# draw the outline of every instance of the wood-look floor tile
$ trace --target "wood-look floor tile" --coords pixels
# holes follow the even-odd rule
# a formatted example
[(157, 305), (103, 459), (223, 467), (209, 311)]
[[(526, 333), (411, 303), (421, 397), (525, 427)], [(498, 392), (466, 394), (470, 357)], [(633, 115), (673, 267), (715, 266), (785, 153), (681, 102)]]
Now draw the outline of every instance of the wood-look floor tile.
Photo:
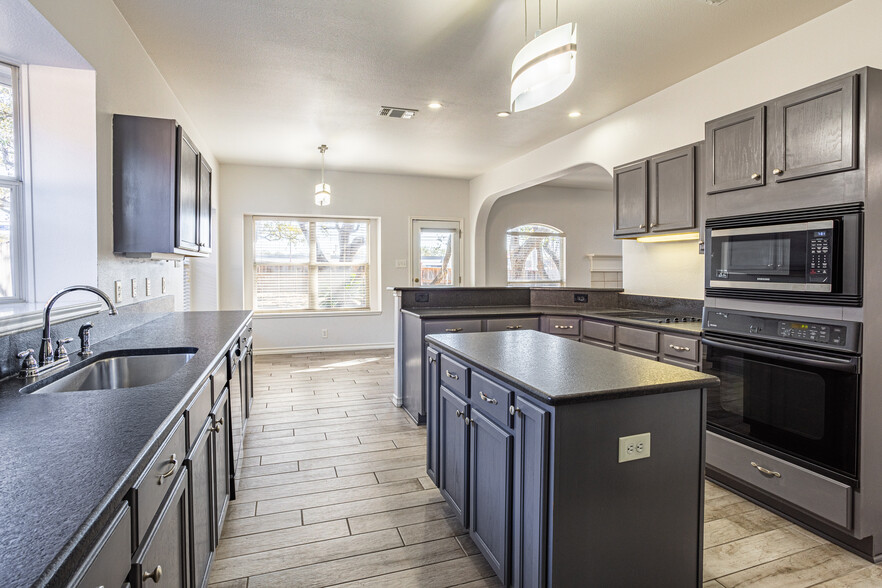
[(839, 577), (866, 567), (866, 561), (831, 544), (822, 545), (778, 559), (717, 579), (726, 588), (740, 587), (747, 588), (805, 588), (827, 580)]
[[(404, 459), (420, 456), (425, 462), (425, 448), (418, 447), (397, 449), (393, 445), (391, 449), (369, 451), (369, 452), (310, 459), (304, 459), (299, 462), (301, 469), (309, 469), (331, 467), (338, 467), (338, 475), (349, 475), (353, 473), (362, 473), (372, 470), (354, 471), (343, 473), (339, 467), (348, 465), (391, 460), (401, 460), (402, 467), (415, 464), (403, 463)], [(387, 467), (382, 469), (391, 469)]]
[(343, 447), (357, 445), (361, 445), (359, 438), (354, 436), (346, 438), (341, 438), (330, 440), (323, 438), (319, 440), (302, 440), (293, 436), (287, 439), (290, 443), (281, 442), (277, 439), (265, 439), (244, 445), (244, 454), (246, 457), (271, 455), (298, 452), (303, 452), (315, 449), (328, 449), (338, 447)]
[[(274, 573), (250, 577), (249, 588), (275, 588), (279, 586), (295, 586), (299, 588), (317, 588), (328, 585), (328, 579), (332, 578), (339, 583), (358, 580), (455, 559), (463, 559), (462, 553), (455, 541), (451, 539), (443, 539), (438, 541), (382, 550), (376, 550), (372, 553), (303, 566)], [(364, 536), (356, 535), (352, 539)]]
[(430, 489), (437, 488), (436, 484), (427, 476), (423, 476), (419, 478), (419, 481), (425, 489)]
[(702, 588), (725, 588), (720, 583), (715, 580), (710, 580), (712, 581), (705, 582), (702, 584)]
[(367, 515), (353, 516), (348, 519), (351, 532), (357, 534), (373, 531), (398, 527), (438, 520), (454, 516), (454, 510), (445, 502), (441, 501), (425, 505), (391, 510)]
[(810, 549), (819, 545), (820, 539), (814, 540), (793, 530), (792, 526), (770, 531), (743, 539), (709, 548), (704, 550), (704, 580), (718, 579), (741, 570)]
[(390, 470), (380, 471), (375, 471), (375, 474), (380, 483), (392, 481), (410, 479), (418, 479), (426, 474), (425, 466), (421, 465), (414, 466)]
[(760, 508), (733, 515), (727, 518), (715, 519), (704, 524), (704, 547), (707, 548), (737, 540), (789, 525), (788, 521), (764, 509)]
[(251, 489), (287, 484), (294, 484), (306, 481), (327, 479), (337, 477), (334, 468), (325, 468), (274, 474), (266, 474), (262, 476), (255, 476), (242, 479), (239, 484), (239, 490), (243, 491)]
[(247, 579), (243, 578), (222, 582), (210, 584), (209, 583), (208, 588), (247, 588)]
[(456, 585), (456, 588), (499, 588), (503, 586), (501, 582), (495, 575), (483, 579)]
[(405, 545), (420, 543), (450, 537), (454, 537), (464, 534), (468, 532), (456, 518), (447, 518), (438, 520), (397, 527)]
[(705, 523), (718, 519), (731, 516), (760, 508), (751, 502), (734, 494), (729, 494), (716, 498), (705, 500), (704, 519)]
[(817, 588), (877, 588), (882, 586), (882, 565), (872, 565), (868, 562), (865, 562), (866, 566), (862, 570), (855, 571), (838, 578), (826, 581), (817, 585)]
[[(489, 577), (495, 577), (495, 573), (485, 559), (481, 555), (455, 559), (377, 576), (339, 585), (338, 588), (411, 588), (417, 586), (421, 588), (444, 588), (463, 585), (463, 583), (479, 581)], [(498, 580), (495, 585), (499, 585)]]
[(236, 475), (243, 480), (251, 477), (287, 473), (299, 471), (299, 462), (286, 462), (275, 464), (263, 464), (246, 468), (242, 468)]
[(249, 503), (238, 501), (231, 501), (228, 505), (227, 509), (226, 520), (232, 520), (254, 516), (256, 511), (256, 503)]
[(326, 512), (321, 509), (349, 509), (351, 505), (355, 505), (368, 500), (384, 499), (394, 501), (397, 495), (426, 492), (416, 480), (406, 480), (404, 481), (370, 485), (291, 497), (263, 500), (257, 503), (257, 515), (296, 509), (304, 511), (304, 524), (310, 524), (338, 518), (345, 518), (345, 516), (322, 517), (317, 512)]
[(466, 534), (455, 537), (464, 553), (469, 556), (473, 555), (480, 554), (480, 551), (469, 536)]
[(378, 481), (376, 476), (370, 473), (344, 477), (334, 477), (316, 480), (269, 486), (244, 490), (240, 488), (237, 498), (246, 501), (254, 501), (258, 502), (317, 493), (324, 493), (329, 491), (377, 485)]
[(341, 518), (346, 518), (356, 516), (429, 504), (444, 500), (438, 490), (423, 490), (416, 480), (389, 484), (411, 484), (420, 490), (382, 497), (367, 499), (339, 504), (331, 504), (319, 507), (303, 509), (304, 524), (308, 524)]
[(333, 539), (350, 535), (348, 526), (345, 520), (341, 520), (305, 526), (293, 526), (276, 530), (269, 530), (258, 533), (238, 536), (229, 536), (219, 544), (216, 554), (218, 560), (289, 547)]
[(258, 575), (294, 568), (372, 552), (386, 552), (402, 545), (399, 534), (394, 529), (353, 536), (349, 536), (251, 554), (220, 559), (214, 562), (210, 575), (210, 583), (249, 577), (249, 587), (252, 588), (256, 585), (281, 586), (297, 586), (297, 583), (285, 583), (267, 584), (260, 580), (254, 583)]
[[(309, 450), (297, 450), (293, 447), (294, 451), (285, 452), (266, 455), (261, 455), (261, 464), (269, 464), (293, 461), (303, 462), (319, 458), (344, 456), (375, 452), (387, 450), (397, 449), (393, 442), (389, 441), (367, 444), (344, 445), (339, 447), (320, 448)], [(307, 469), (302, 463), (301, 469)]]
[(328, 439), (347, 437), (352, 435), (363, 436), (385, 434), (404, 434), (413, 432), (417, 427), (409, 417), (405, 417), (405, 419), (390, 425), (378, 426), (378, 423), (357, 427), (353, 427), (339, 431), (328, 431), (325, 434)]
[(302, 523), (302, 517), (301, 512), (296, 510), (268, 515), (254, 516), (232, 520), (228, 520), (224, 524), (222, 532), (222, 542), (228, 538), (265, 532), (292, 527), (300, 526)]

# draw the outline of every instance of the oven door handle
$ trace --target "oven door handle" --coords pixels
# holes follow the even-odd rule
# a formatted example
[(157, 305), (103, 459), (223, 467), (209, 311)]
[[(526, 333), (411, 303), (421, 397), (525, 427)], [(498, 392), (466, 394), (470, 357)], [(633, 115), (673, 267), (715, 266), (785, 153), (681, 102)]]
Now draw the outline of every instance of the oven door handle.
[(839, 358), (826, 356), (822, 359), (806, 354), (781, 350), (771, 350), (766, 347), (761, 347), (745, 343), (730, 344), (702, 338), (703, 345), (736, 352), (744, 352), (763, 357), (774, 359), (787, 359), (803, 365), (839, 371), (854, 373), (860, 373), (860, 358)]

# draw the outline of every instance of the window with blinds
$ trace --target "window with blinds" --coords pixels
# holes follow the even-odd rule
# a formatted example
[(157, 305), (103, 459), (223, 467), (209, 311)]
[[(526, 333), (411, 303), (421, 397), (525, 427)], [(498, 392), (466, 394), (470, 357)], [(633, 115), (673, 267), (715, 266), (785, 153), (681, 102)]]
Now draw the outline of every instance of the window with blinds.
[(370, 221), (357, 219), (274, 217), (253, 217), (253, 287), (254, 307), (255, 311), (338, 311), (370, 309)]
[(565, 284), (564, 260), (565, 248), (565, 233), (551, 226), (540, 224), (526, 224), (508, 230), (506, 234), (507, 266), (508, 284), (524, 285), (561, 286)]

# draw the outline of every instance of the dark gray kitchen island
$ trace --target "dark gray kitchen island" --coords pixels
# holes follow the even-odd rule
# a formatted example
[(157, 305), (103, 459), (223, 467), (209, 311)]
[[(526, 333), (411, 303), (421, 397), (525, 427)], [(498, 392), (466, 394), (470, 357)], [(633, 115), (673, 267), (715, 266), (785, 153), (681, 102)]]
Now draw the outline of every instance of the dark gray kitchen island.
[(702, 573), (705, 389), (719, 384), (715, 377), (533, 331), (428, 335), (427, 472), (506, 586), (701, 586)]

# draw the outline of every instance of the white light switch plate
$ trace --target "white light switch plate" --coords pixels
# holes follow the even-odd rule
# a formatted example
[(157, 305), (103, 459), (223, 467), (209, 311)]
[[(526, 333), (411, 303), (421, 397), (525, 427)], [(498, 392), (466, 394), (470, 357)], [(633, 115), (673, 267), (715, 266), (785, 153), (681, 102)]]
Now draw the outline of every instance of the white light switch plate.
[(166, 294), (167, 289), (166, 282), (166, 278), (162, 276), (161, 281), (161, 292), (162, 294)]
[(137, 298), (138, 294), (138, 292), (137, 279), (133, 278), (131, 280), (131, 290), (132, 298)]
[(149, 297), (151, 294), (151, 282), (150, 278), (146, 278), (145, 281), (145, 296)]
[(116, 280), (114, 283), (115, 299), (115, 303), (122, 303), (122, 283), (120, 280)]
[(619, 437), (618, 462), (621, 463), (650, 457), (650, 448), (651, 436), (649, 432), (641, 434), (624, 437)]
[(407, 259), (396, 259), (396, 268), (402, 268), (406, 269), (407, 267)]

